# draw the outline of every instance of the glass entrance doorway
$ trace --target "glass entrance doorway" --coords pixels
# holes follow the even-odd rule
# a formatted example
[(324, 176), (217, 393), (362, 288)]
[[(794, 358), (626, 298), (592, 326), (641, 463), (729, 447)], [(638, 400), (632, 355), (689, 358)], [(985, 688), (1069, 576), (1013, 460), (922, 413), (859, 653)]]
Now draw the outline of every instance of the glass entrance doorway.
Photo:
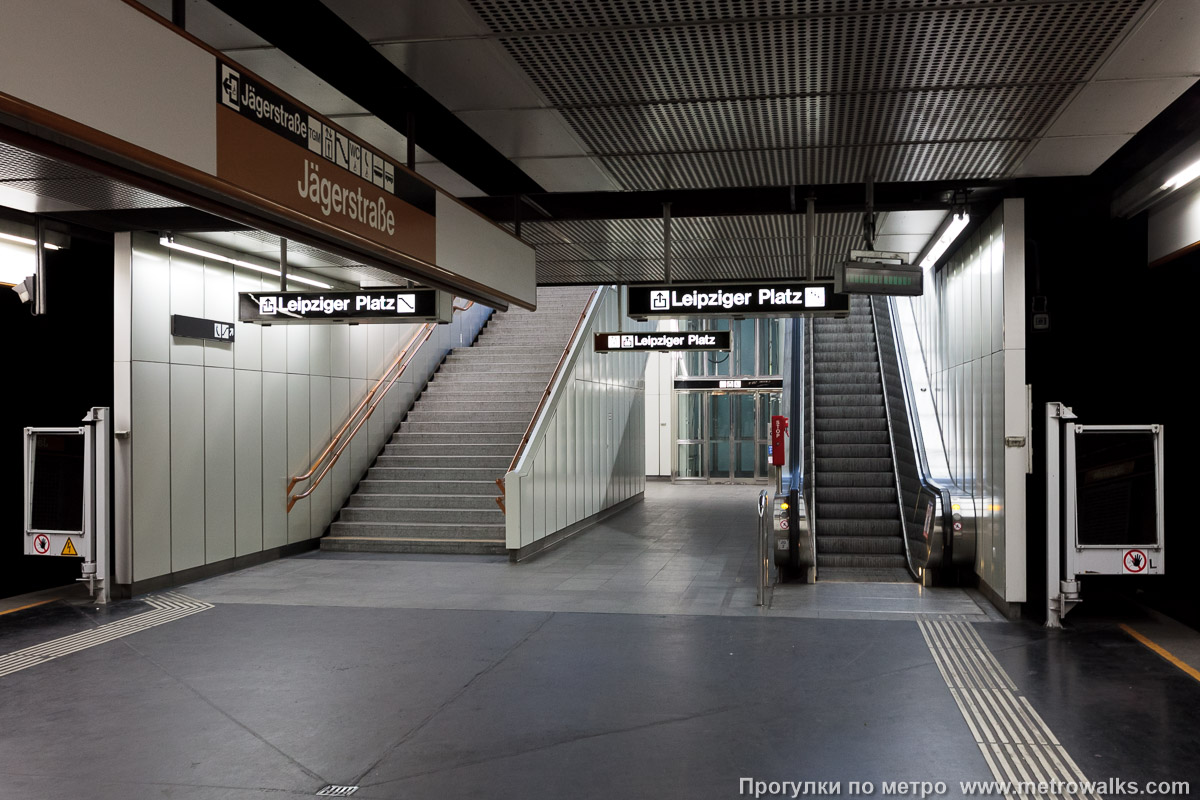
[(767, 448), (771, 415), (779, 413), (780, 393), (776, 391), (717, 392), (713, 391), (681, 391), (676, 393), (677, 413), (677, 458), (675, 476), (676, 480), (699, 480), (718, 483), (742, 483), (767, 482)]

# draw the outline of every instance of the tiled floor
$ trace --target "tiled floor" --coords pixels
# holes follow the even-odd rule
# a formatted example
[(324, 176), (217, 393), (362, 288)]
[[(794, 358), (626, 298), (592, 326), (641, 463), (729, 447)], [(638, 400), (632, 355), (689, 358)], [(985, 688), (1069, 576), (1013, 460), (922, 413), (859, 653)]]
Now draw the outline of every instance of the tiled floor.
[(959, 588), (929, 589), (913, 584), (845, 584), (789, 585), (776, 588), (769, 608), (756, 608), (756, 506), (759, 486), (699, 486), (649, 482), (644, 501), (625, 510), (553, 550), (518, 565), (499, 557), (411, 556), (318, 553), (277, 562), (184, 587), (181, 591), (208, 602), (271, 603), (382, 607), (614, 613), (901, 619), (933, 614), (967, 614), (983, 619), (999, 618), (984, 599)]

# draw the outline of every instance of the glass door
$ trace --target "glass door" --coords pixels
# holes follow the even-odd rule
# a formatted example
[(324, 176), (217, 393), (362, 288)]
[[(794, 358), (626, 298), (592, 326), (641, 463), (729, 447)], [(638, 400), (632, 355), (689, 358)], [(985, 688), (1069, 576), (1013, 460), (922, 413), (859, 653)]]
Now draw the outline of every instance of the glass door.
[(708, 422), (707, 429), (708, 447), (710, 455), (708, 469), (709, 481), (729, 482), (731, 457), (730, 434), (732, 402), (731, 395), (722, 393), (708, 393)]
[(676, 393), (676, 460), (673, 479), (680, 481), (696, 480), (717, 483), (740, 483), (765, 482), (768, 476), (767, 450), (770, 415), (779, 413), (780, 393), (767, 391), (723, 392), (701, 391), (681, 391)]
[(733, 459), (731, 479), (736, 482), (751, 481), (766, 475), (765, 470), (761, 476), (756, 472), (756, 417), (758, 393), (741, 393), (730, 396), (733, 410), (731, 449), (733, 453)]

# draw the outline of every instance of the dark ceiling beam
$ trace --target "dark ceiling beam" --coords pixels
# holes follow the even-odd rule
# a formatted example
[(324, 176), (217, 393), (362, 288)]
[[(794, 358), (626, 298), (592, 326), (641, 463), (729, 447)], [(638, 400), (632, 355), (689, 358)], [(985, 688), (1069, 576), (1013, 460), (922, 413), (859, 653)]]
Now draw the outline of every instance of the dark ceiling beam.
[[(560, 220), (657, 218), (663, 216), (663, 203), (670, 202), (672, 217), (722, 216), (803, 213), (806, 198), (815, 197), (817, 213), (863, 212), (865, 208), (866, 184), (813, 185), (623, 192), (544, 193), (528, 195), (520, 213), (524, 222), (546, 219)], [(989, 202), (991, 198), (1004, 196), (1020, 185), (1021, 181), (966, 180), (875, 184), (874, 207), (878, 211), (945, 209), (950, 207), (955, 192), (968, 190), (969, 202)], [(496, 222), (511, 222), (515, 214), (512, 198), (496, 197), (463, 198), (466, 203)]]
[(395, 130), (404, 133), (408, 130), (410, 112), (414, 116), (416, 144), (482, 191), (492, 195), (530, 194), (544, 192), (542, 187), (370, 45), (359, 33), (318, 0), (292, 0), (284, 6), (268, 3), (248, 3), (237, 0), (210, 0), (213, 5), (276, 47)]

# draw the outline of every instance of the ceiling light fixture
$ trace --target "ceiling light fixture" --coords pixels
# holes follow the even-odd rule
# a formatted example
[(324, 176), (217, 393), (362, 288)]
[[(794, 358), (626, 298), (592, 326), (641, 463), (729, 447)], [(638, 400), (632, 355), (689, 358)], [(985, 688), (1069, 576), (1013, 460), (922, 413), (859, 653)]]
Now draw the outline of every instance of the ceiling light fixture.
[(969, 223), (970, 217), (967, 212), (950, 214), (935, 234), (932, 245), (928, 245), (926, 249), (919, 258), (919, 265), (925, 269), (932, 269)]
[(1197, 161), (1173, 176), (1164, 183), (1161, 188), (1163, 190), (1170, 190), (1179, 188), (1191, 182), (1200, 176), (1200, 161)]
[[(36, 241), (34, 239), (6, 233), (0, 233), (0, 239), (11, 241), (30, 246), (36, 246)], [(59, 245), (48, 242), (43, 242), (43, 248), (51, 250), (58, 250), (62, 249)]]
[[(262, 266), (258, 264), (229, 257), (176, 242), (171, 236), (162, 235), (158, 242), (165, 247), (199, 256), (203, 258), (212, 259), (239, 266), (272, 276), (280, 277), (280, 270)], [(330, 284), (289, 273), (286, 279), (324, 289), (333, 288)]]

